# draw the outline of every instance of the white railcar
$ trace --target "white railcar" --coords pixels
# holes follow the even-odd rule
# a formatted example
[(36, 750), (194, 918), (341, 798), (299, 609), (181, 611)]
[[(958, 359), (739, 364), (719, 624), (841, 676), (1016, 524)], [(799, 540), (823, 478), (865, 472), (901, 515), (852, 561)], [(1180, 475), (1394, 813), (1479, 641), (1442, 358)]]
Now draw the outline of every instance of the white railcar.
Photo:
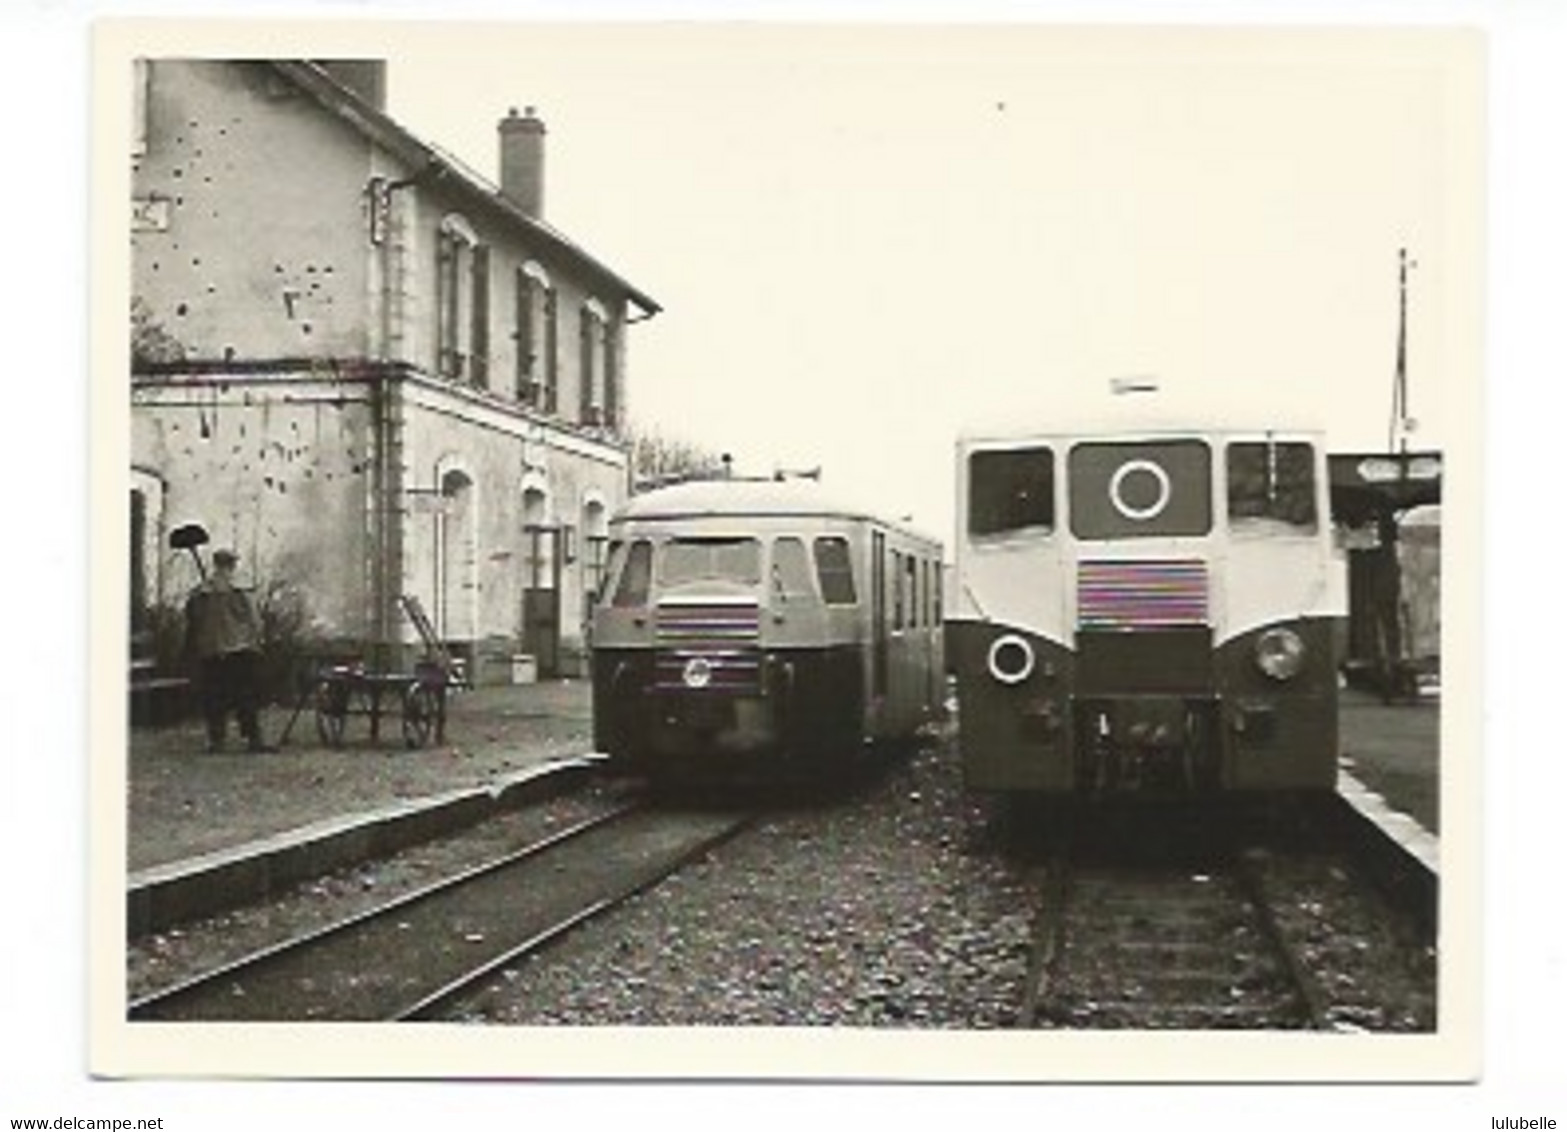
[(1336, 782), (1337, 688), (1335, 633), (1345, 618), (1342, 562), (1334, 552), (1323, 436), (1312, 430), (1144, 427), (1106, 433), (1050, 432), (965, 438), (957, 447), (957, 532), (948, 643), (958, 680), (961, 749), (966, 781), (973, 789), (1054, 794), (1141, 791), (1192, 793), (1331, 790)]

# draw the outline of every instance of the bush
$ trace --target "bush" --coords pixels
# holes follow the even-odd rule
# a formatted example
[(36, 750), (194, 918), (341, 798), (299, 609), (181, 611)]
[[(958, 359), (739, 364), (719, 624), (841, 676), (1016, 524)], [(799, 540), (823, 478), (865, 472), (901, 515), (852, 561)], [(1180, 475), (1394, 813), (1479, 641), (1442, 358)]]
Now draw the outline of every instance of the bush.
[(291, 703), (311, 674), (307, 669), (320, 651), (314, 620), (304, 588), (290, 578), (275, 577), (258, 586), (255, 599), (262, 632), (261, 658), (258, 668), (259, 691), (264, 702), (282, 701)]
[(165, 604), (148, 607), (143, 611), (139, 628), (134, 631), (132, 646), (133, 655), (152, 659), (155, 663), (154, 671), (161, 675), (194, 675), (187, 671), (187, 661), (184, 654), (185, 618), (182, 608)]

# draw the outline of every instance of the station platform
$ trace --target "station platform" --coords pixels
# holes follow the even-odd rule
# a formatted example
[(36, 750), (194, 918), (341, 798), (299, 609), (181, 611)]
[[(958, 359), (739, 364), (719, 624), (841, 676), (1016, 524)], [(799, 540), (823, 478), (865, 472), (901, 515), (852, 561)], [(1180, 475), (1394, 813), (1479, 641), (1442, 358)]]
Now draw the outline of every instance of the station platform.
[[(127, 853), (131, 896), (183, 877), (214, 876), (265, 856), (277, 861), (319, 844), (321, 863), (330, 867), (348, 832), (401, 821), (414, 812), (443, 808), (455, 815), (471, 796), (498, 798), (556, 766), (591, 760), (591, 687), (582, 681), (552, 681), (460, 691), (450, 701), (444, 744), (409, 750), (403, 743), (394, 716), (378, 744), (370, 744), (365, 720), (351, 720), (341, 749), (322, 744), (308, 709), (289, 725), (292, 709), (273, 707), (263, 712), (263, 737), (281, 748), (269, 753), (207, 753), (201, 722), (132, 730), (129, 739)], [(1341, 792), (1381, 823), (1400, 828), (1399, 840), (1435, 845), (1439, 818), (1439, 710), (1435, 700), (1389, 705), (1358, 691), (1346, 690), (1341, 700)]]
[(1341, 767), (1367, 789), (1382, 796), (1391, 810), (1407, 815), (1432, 836), (1440, 834), (1440, 700), (1434, 695), (1411, 701), (1386, 704), (1376, 695), (1348, 688), (1340, 693), (1340, 733)]
[(444, 743), (411, 750), (403, 742), (396, 712), (382, 722), (379, 743), (370, 744), (366, 719), (349, 718), (342, 748), (327, 747), (318, 736), (313, 712), (306, 706), (289, 727), (293, 707), (268, 707), (261, 714), (263, 739), (277, 751), (250, 755), (232, 733), (225, 753), (207, 754), (200, 719), (164, 727), (131, 729), (128, 754), (128, 866), (131, 873), (267, 839), (322, 822), (404, 808), (416, 801), (468, 790), (491, 790), (542, 765), (586, 754), (591, 749), (591, 687), (586, 681), (550, 681), (453, 692), (449, 699)]

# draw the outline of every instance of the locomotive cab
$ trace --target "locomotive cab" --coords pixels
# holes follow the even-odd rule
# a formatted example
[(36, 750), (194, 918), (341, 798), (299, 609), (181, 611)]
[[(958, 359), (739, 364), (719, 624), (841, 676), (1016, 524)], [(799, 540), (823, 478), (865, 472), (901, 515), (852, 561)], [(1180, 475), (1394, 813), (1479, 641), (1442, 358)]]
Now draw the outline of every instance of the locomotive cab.
[(984, 439), (960, 445), (960, 509), (957, 578), (961, 602), (952, 629), (959, 679), (962, 753), (966, 779), (973, 788), (1085, 794), (1120, 793), (1180, 794), (1331, 789), (1336, 779), (1336, 674), (1332, 634), (1343, 613), (1336, 606), (1324, 452), (1313, 434), (1230, 430), (1150, 430), (1141, 432)]

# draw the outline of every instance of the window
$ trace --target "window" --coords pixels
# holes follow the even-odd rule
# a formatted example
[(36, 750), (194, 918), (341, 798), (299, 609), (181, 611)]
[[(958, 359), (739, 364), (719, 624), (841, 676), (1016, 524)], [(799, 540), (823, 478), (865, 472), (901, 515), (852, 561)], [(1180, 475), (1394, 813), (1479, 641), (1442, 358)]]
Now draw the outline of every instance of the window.
[(1200, 439), (1155, 440), (1080, 444), (1073, 446), (1068, 459), (1070, 520), (1072, 532), (1083, 539), (1122, 539), (1146, 537), (1193, 537), (1207, 534), (1212, 526), (1211, 450), (1206, 442)]
[(583, 551), (582, 555), (583, 593), (595, 596), (602, 587), (605, 574), (606, 553), (610, 542), (607, 525), (606, 509), (602, 501), (591, 497), (583, 506), (582, 519)]
[(546, 343), (546, 300), (549, 294), (549, 279), (537, 264), (530, 262), (517, 269), (515, 280), (515, 312), (516, 370), (515, 375), (517, 399), (524, 404), (536, 407), (544, 407), (545, 361), (541, 347)]
[(783, 537), (775, 540), (773, 550), (772, 584), (776, 594), (788, 602), (805, 601), (815, 601), (816, 594), (804, 544), (798, 537)]
[(613, 604), (617, 607), (633, 607), (646, 605), (652, 574), (652, 545), (646, 540), (637, 540), (630, 547), (618, 581)]
[(541, 407), (545, 412), (554, 413), (558, 411), (559, 367), (559, 317), (557, 293), (552, 287), (544, 292), (544, 355), (542, 402)]
[(905, 587), (906, 592), (905, 609), (907, 618), (906, 627), (911, 628), (917, 627), (919, 622), (917, 596), (917, 561), (914, 556), (909, 555), (904, 558), (905, 574)]
[(561, 527), (539, 523), (524, 525), (522, 533), (524, 549), (522, 562), (526, 586), (531, 589), (543, 589), (548, 590), (557, 588)]
[(1053, 451), (1047, 447), (975, 452), (969, 457), (969, 533), (978, 536), (995, 535), (1028, 528), (1051, 529), (1054, 525)]
[(437, 239), (436, 305), (437, 311), (437, 373), (452, 381), (468, 381), (481, 387), (487, 384), (489, 302), (489, 251), (478, 240), (473, 230), (461, 216), (451, 215), (442, 222)]
[(1315, 529), (1317, 519), (1313, 447), (1306, 442), (1234, 442), (1227, 448), (1227, 478), (1229, 514), (1232, 524), (1255, 520), (1271, 520), (1307, 529)]
[(929, 606), (930, 584), (930, 564), (928, 560), (921, 559), (920, 564), (919, 587), (919, 619), (922, 624), (928, 627), (931, 623)]
[(848, 543), (845, 538), (838, 536), (821, 536), (816, 539), (814, 544), (818, 582), (824, 601), (831, 605), (853, 605), (858, 600)]
[(659, 579), (665, 585), (676, 585), (691, 581), (717, 579), (752, 585), (761, 580), (761, 546), (755, 538), (677, 538), (663, 545), (660, 556)]
[(148, 120), (148, 96), (150, 83), (151, 63), (145, 58), (135, 58), (132, 64), (132, 139), (131, 156), (142, 157), (147, 153)]
[(892, 592), (892, 609), (891, 628), (897, 631), (904, 626), (904, 586), (903, 555), (894, 549), (891, 553), (892, 567), (890, 581)]
[(597, 426), (606, 424), (605, 402), (603, 386), (607, 373), (604, 359), (607, 345), (605, 312), (597, 301), (591, 299), (579, 309), (580, 420), (583, 424)]

